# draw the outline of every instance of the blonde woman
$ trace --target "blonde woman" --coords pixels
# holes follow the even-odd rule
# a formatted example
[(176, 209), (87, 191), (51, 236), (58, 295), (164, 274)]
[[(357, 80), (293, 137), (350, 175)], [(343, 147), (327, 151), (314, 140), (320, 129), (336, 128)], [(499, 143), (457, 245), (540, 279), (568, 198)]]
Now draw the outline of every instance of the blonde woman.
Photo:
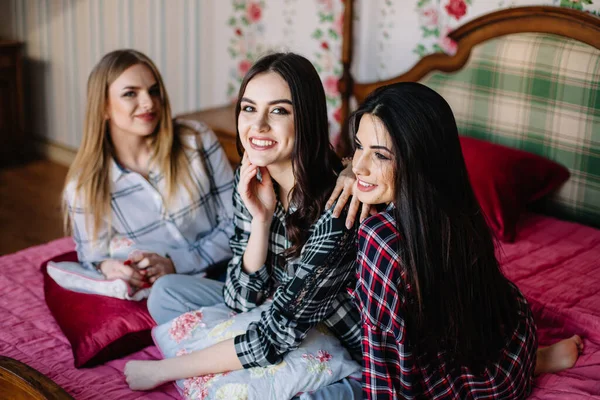
[(72, 233), (80, 263), (89, 268), (95, 268), (109, 279), (121, 278), (136, 287), (152, 283), (161, 276), (173, 273), (196, 274), (215, 264), (232, 258), (228, 242), (233, 231), (232, 218), (233, 173), (226, 157), (214, 133), (201, 123), (172, 120), (169, 101), (161, 76), (152, 61), (142, 53), (132, 50), (117, 50), (105, 55), (93, 69), (88, 79), (86, 116), (82, 144), (68, 173), (64, 191), (64, 211), (66, 224)]

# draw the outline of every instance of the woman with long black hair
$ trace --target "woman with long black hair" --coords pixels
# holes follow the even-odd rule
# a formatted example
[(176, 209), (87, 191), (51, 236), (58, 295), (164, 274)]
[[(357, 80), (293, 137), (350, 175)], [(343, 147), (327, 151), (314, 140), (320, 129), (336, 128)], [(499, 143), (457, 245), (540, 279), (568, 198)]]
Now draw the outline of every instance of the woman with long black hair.
[(381, 212), (363, 221), (358, 231), (358, 280), (354, 296), (362, 314), (363, 392), (368, 399), (424, 398), (431, 399), (500, 398), (504, 399), (525, 398), (530, 392), (534, 374), (557, 371), (574, 365), (583, 344), (579, 337), (575, 336), (538, 351), (536, 329), (530, 308), (518, 288), (503, 275), (496, 257), (494, 240), (470, 185), (451, 108), (439, 94), (419, 83), (399, 83), (378, 89), (368, 97), (351, 118), (350, 124), (355, 143), (353, 169), (356, 179), (354, 192), (361, 202), (379, 206)]

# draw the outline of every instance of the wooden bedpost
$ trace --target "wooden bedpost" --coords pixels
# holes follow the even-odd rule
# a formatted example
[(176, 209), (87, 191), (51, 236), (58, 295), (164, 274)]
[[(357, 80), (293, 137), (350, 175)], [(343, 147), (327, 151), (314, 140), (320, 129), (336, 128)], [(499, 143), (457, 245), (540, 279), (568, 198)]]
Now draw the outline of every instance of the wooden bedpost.
[(353, 90), (353, 80), (350, 71), (352, 63), (352, 52), (353, 42), (352, 38), (353, 32), (353, 16), (354, 0), (344, 0), (344, 14), (342, 44), (342, 51), (341, 58), (343, 70), (341, 78), (338, 82), (338, 86), (341, 96), (341, 101), (340, 137), (336, 149), (339, 155), (345, 156), (349, 153), (351, 148), (350, 144), (348, 128), (348, 119), (350, 107), (350, 100)]

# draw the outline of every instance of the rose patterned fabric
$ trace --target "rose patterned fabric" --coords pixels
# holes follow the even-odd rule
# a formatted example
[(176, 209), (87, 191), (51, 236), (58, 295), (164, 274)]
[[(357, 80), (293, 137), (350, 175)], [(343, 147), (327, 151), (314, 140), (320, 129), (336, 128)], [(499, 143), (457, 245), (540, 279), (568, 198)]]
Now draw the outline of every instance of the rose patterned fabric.
[[(301, 392), (313, 391), (350, 376), (360, 380), (360, 365), (352, 359), (347, 351), (335, 336), (323, 325), (317, 325), (308, 335), (299, 348), (287, 354), (279, 364), (263, 367), (257, 367), (219, 374), (210, 374), (205, 376), (179, 380), (175, 385), (184, 398), (198, 400), (221, 399), (242, 400), (261, 399), (288, 399)], [(166, 358), (179, 356), (208, 347), (221, 341), (233, 338), (246, 331), (249, 324), (260, 319), (261, 313), (269, 309), (271, 300), (249, 312), (236, 314), (223, 304), (204, 308), (186, 313), (168, 322), (153, 329), (153, 337), (156, 344)]]

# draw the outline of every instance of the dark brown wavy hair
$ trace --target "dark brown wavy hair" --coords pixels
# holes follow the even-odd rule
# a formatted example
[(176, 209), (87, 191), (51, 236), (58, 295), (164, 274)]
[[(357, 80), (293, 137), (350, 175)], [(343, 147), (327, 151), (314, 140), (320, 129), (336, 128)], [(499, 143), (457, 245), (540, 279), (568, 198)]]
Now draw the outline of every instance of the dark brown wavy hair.
[(288, 238), (293, 245), (283, 253), (288, 258), (298, 257), (307, 239), (310, 227), (322, 214), (325, 203), (335, 184), (336, 174), (341, 168), (341, 162), (330, 143), (325, 92), (319, 76), (311, 62), (302, 56), (294, 53), (275, 53), (264, 56), (253, 65), (245, 76), (241, 84), (235, 109), (238, 153), (243, 156), (244, 149), (241, 144), (237, 123), (241, 108), (240, 104), (248, 83), (257, 75), (269, 72), (278, 73), (289, 86), (294, 115), (295, 142), (292, 154), (292, 162), (295, 184), (290, 193), (290, 203), (297, 207), (296, 211), (286, 216), (286, 226)]

